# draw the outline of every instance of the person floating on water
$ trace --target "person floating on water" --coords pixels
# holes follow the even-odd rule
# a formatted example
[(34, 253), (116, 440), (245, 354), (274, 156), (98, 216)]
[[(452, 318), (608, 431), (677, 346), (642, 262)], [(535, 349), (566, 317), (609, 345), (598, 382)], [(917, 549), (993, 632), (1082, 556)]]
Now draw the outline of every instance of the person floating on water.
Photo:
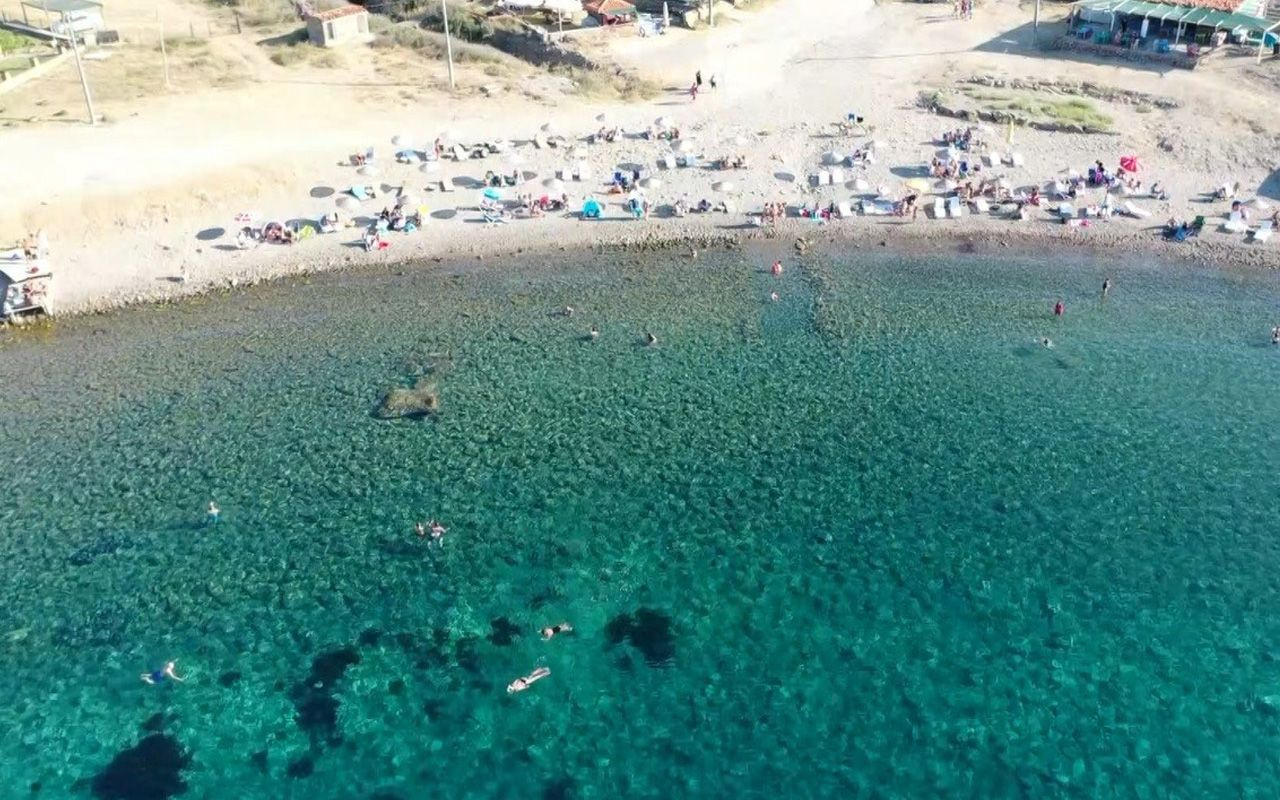
[(776, 277), (781, 276), (783, 272), (783, 268), (781, 260), (775, 260), (771, 268), (771, 274)]
[(206, 524), (215, 524), (219, 521), (220, 515), (220, 510), (214, 501), (210, 501), (207, 508), (206, 515)]
[(573, 632), (573, 628), (571, 624), (567, 622), (562, 622), (552, 626), (543, 628), (541, 631), (542, 639), (549, 640), (559, 633)]
[(1107, 297), (1111, 288), (1111, 282), (1109, 278), (1104, 278), (1102, 286), (1102, 293), (1103, 299)]
[(1058, 300), (1054, 307), (1054, 315), (1058, 317), (1062, 317), (1065, 311), (1065, 307), (1063, 301)]
[(178, 682), (184, 682), (185, 678), (179, 677), (176, 673), (176, 660), (171, 660), (166, 663), (162, 669), (140, 674), (141, 680), (150, 685), (158, 685), (163, 683), (168, 680), (172, 680)]
[(769, 298), (772, 302), (777, 302), (779, 299), (779, 295), (777, 291), (771, 291)]
[(514, 693), (521, 692), (527, 689), (535, 682), (552, 674), (549, 669), (545, 667), (539, 667), (528, 675), (516, 679), (508, 685), (507, 690), (509, 694)]
[(645, 342), (647, 346), (655, 346), (658, 342), (658, 338), (651, 332), (646, 334)]

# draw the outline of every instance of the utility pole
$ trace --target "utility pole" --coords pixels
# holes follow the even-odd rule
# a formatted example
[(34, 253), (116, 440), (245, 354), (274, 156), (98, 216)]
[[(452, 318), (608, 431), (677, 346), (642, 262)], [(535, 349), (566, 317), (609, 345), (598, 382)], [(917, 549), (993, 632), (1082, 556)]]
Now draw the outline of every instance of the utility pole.
[(455, 84), (451, 42), (451, 38), (447, 7), (447, 0), (441, 0), (442, 15), (444, 20), (444, 28), (446, 39), (446, 47), (448, 63), (448, 70), (449, 82), (451, 90), (456, 88)]
[(160, 21), (160, 49), (162, 58), (164, 81), (166, 89), (171, 89), (169, 65), (167, 54), (163, 21)]
[[(89, 116), (90, 126), (96, 126), (97, 121), (92, 102), (90, 89), (83, 68), (76, 34), (74, 20), (67, 25), (70, 36), (77, 69)], [(66, 15), (62, 14), (62, 19), (66, 23)]]
[(714, 6), (715, 0), (708, 0), (708, 19), (709, 27), (714, 27)]
[(1040, 0), (1036, 0), (1033, 21), (1033, 48), (1038, 49), (1039, 45), (1038, 32), (1038, 27), (1041, 3)]

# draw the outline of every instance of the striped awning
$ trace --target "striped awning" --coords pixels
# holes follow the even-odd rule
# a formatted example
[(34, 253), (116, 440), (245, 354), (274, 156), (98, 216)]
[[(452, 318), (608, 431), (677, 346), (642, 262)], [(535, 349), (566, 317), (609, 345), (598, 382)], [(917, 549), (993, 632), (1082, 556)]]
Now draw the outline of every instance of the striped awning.
[(1260, 32), (1268, 31), (1277, 25), (1271, 21), (1246, 14), (1230, 12), (1200, 7), (1193, 7), (1142, 0), (1083, 0), (1075, 5), (1089, 11), (1142, 17), (1160, 21), (1234, 31), (1241, 29)]

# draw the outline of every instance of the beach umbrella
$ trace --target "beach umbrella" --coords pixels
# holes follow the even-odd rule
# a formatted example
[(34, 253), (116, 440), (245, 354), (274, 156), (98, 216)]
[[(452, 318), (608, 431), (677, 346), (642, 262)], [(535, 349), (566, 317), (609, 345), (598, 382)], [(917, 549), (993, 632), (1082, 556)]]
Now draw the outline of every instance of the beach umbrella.
[(235, 215), (234, 220), (237, 223), (244, 225), (253, 223), (260, 216), (257, 212), (249, 211), (243, 211)]
[(866, 192), (869, 188), (869, 183), (864, 179), (858, 178), (852, 181), (852, 187), (855, 191)]
[(602, 112), (595, 117), (595, 120), (600, 123), (606, 123), (609, 118), (608, 114)]
[(554, 132), (555, 128), (552, 122), (549, 121), (545, 123), (540, 127), (541, 131), (549, 134)]
[(1141, 167), (1141, 163), (1138, 157), (1134, 155), (1127, 155), (1121, 157), (1119, 161), (1120, 168), (1128, 172), (1137, 172)]
[(713, 183), (711, 188), (715, 191), (722, 193), (730, 193), (736, 191), (737, 187), (733, 181), (726, 180)]
[(930, 181), (924, 178), (912, 178), (904, 181), (904, 186), (916, 192), (925, 193), (932, 191), (932, 185)]
[(742, 147), (747, 145), (749, 141), (744, 135), (738, 135), (733, 138), (732, 143), (736, 146)]
[(663, 185), (663, 181), (659, 178), (655, 176), (642, 179), (640, 183), (644, 188), (653, 189), (659, 188)]
[(433, 174), (441, 172), (441, 163), (437, 160), (430, 160), (432, 161), (427, 161), (421, 164), (419, 168), (420, 172), (428, 174)]
[(658, 128), (670, 128), (674, 126), (674, 121), (672, 117), (664, 115), (657, 118), (654, 123)]
[(881, 197), (886, 197), (890, 196), (891, 190), (889, 186), (885, 184), (881, 184), (876, 187), (877, 195)]
[(581, 146), (577, 146), (572, 150), (570, 154), (572, 158), (579, 159), (587, 158), (588, 154), (587, 149)]
[(823, 163), (829, 165), (838, 165), (843, 163), (847, 158), (846, 154), (839, 151), (832, 150), (823, 154), (822, 159)]
[(359, 201), (355, 197), (348, 195), (341, 195), (336, 201), (337, 208), (347, 211), (353, 211), (359, 209), (360, 205)]
[(1005, 189), (1010, 189), (1011, 185), (1010, 181), (1006, 178), (1002, 177), (997, 181), (998, 187)]
[(565, 185), (563, 181), (557, 178), (552, 177), (544, 180), (541, 184), (546, 188), (557, 193), (563, 192)]
[(380, 170), (375, 165), (367, 164), (358, 168), (357, 173), (366, 177), (375, 177), (380, 174)]
[(401, 206), (414, 205), (418, 204), (419, 200), (417, 196), (411, 193), (406, 193), (400, 195), (397, 199), (397, 206)]
[(527, 160), (525, 156), (515, 151), (510, 151), (504, 155), (503, 161), (508, 165), (513, 166), (519, 166), (524, 164)]
[(495, 187), (487, 187), (483, 190), (482, 195), (486, 200), (497, 201), (502, 199), (502, 193)]
[(672, 149), (680, 153), (687, 154), (694, 152), (698, 146), (694, 142), (688, 139), (683, 139), (672, 143)]
[(391, 142), (393, 146), (401, 148), (411, 148), (413, 145), (413, 141), (411, 137), (406, 134), (402, 133), (392, 137)]

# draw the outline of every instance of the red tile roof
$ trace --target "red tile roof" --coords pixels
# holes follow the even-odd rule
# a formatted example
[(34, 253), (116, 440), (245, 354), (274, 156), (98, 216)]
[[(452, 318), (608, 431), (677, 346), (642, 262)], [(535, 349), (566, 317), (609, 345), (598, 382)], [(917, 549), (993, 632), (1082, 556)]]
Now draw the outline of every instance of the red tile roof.
[(366, 11), (364, 7), (356, 5), (347, 5), (314, 14), (311, 18), (323, 21), (329, 21), (344, 17), (362, 13)]

